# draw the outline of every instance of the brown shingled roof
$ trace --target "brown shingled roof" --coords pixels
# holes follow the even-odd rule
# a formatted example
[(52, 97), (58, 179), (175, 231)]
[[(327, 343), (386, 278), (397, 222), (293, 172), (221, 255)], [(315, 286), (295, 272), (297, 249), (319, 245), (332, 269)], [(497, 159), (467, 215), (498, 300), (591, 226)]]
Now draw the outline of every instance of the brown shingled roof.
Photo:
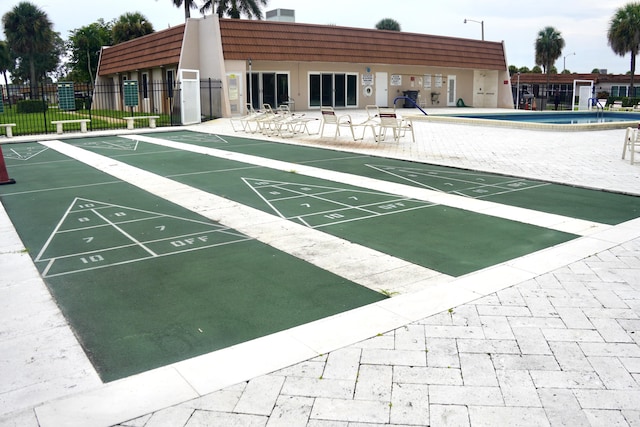
[(502, 43), (382, 30), (268, 21), (254, 21), (234, 19), (220, 19), (223, 51), (225, 59), (245, 60), (249, 58), (260, 60), (285, 61), (304, 61), (395, 64), (475, 68), (505, 70), (507, 67)]
[(105, 75), (139, 69), (146, 69), (171, 64), (178, 64), (180, 57), (185, 26), (184, 24), (160, 31), (113, 46), (103, 48), (100, 62), (99, 75)]

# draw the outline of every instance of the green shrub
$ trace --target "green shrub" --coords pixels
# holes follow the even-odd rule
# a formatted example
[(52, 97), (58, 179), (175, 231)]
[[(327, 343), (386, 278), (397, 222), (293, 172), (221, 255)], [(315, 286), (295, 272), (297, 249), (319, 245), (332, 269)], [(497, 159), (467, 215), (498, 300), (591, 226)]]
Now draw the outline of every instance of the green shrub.
[(84, 108), (84, 99), (82, 98), (75, 98), (75, 110), (83, 110)]
[(17, 102), (17, 113), (38, 113), (46, 111), (48, 107), (44, 101), (38, 100), (21, 100)]

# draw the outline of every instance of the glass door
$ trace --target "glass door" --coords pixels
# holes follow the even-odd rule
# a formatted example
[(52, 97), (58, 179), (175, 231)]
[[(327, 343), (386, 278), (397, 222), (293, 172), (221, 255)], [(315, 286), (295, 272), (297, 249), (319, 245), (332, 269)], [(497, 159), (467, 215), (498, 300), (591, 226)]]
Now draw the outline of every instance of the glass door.
[(357, 74), (337, 73), (311, 73), (309, 76), (309, 107), (329, 106), (336, 107), (353, 107), (357, 106)]

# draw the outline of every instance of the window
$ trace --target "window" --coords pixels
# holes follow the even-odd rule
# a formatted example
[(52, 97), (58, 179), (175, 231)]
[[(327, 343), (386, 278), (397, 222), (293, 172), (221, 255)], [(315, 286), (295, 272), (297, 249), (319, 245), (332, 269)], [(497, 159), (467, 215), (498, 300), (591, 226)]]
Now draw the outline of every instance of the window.
[(353, 73), (311, 73), (309, 76), (309, 103), (310, 107), (330, 106), (335, 107), (353, 107), (357, 106), (357, 74)]

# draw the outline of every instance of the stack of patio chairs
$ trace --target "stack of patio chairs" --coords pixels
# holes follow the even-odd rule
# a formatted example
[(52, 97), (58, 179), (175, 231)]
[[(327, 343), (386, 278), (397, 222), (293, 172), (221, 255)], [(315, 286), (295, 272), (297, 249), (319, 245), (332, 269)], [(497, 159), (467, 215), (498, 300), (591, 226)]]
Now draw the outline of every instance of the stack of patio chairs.
[(258, 119), (262, 117), (265, 113), (262, 111), (256, 111), (250, 103), (246, 103), (247, 114), (243, 116), (231, 119), (231, 123), (232, 127), (235, 132), (241, 131), (253, 133), (257, 132), (259, 130)]
[(267, 113), (264, 118), (258, 121), (261, 127), (262, 133), (268, 136), (276, 135), (282, 137), (291, 137), (297, 134), (306, 133), (310, 135), (312, 134), (307, 124), (318, 119), (305, 117), (305, 114), (296, 114), (291, 112), (287, 104), (283, 104), (274, 112), (267, 103), (263, 107)]

